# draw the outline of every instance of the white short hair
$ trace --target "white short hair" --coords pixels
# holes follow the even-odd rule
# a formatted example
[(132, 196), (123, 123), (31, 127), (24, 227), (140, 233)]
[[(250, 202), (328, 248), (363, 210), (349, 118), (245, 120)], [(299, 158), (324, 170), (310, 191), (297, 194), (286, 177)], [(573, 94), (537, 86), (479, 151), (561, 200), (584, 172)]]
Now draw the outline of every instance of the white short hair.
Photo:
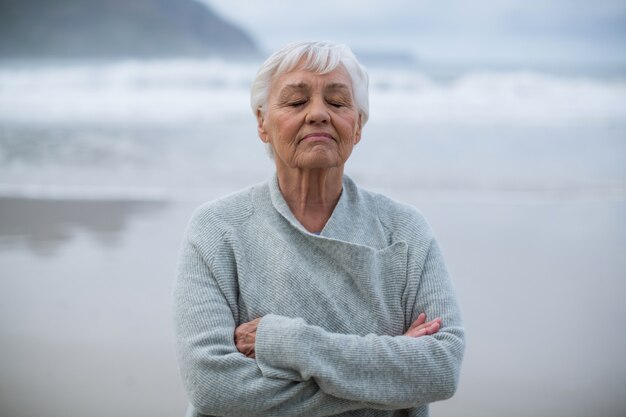
[(355, 102), (358, 111), (361, 116), (361, 127), (365, 124), (369, 116), (368, 79), (367, 71), (359, 62), (351, 50), (347, 45), (330, 42), (314, 42), (302, 41), (288, 44), (271, 55), (261, 66), (256, 75), (251, 87), (251, 108), (256, 117), (259, 110), (263, 113), (268, 100), (270, 88), (273, 81), (281, 75), (300, 68), (309, 71), (321, 74), (329, 73), (342, 64), (351, 78)]

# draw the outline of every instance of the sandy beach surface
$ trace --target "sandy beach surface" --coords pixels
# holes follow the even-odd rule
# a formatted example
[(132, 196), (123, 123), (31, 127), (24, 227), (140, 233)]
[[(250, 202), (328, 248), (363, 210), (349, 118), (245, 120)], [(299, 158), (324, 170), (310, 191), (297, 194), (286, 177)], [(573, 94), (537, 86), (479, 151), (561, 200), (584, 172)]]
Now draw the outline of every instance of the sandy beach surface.
[[(7, 416), (166, 416), (183, 415), (186, 401), (175, 363), (171, 319), (171, 293), (178, 248), (185, 224), (198, 201), (174, 202), (41, 200), (0, 198), (0, 269), (0, 345), (3, 353), (0, 362), (0, 415)], [(433, 416), (622, 416), (626, 411), (621, 393), (626, 382), (626, 364), (621, 356), (626, 349), (626, 337), (620, 324), (626, 316), (623, 275), (626, 270), (626, 202), (622, 200), (541, 200), (526, 202), (466, 201), (425, 193), (408, 198), (427, 215), (441, 242), (460, 297), (467, 329), (467, 348), (460, 389), (454, 399), (432, 406)]]

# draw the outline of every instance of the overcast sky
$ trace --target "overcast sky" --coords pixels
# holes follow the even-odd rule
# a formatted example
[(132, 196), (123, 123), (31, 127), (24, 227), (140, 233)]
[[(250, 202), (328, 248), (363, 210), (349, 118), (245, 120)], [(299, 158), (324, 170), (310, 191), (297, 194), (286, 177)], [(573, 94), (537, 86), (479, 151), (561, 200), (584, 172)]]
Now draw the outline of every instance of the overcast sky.
[(290, 41), (305, 39), (320, 39), (344, 42), (360, 51), (406, 51), (423, 61), (444, 62), (456, 61), (470, 63), (588, 63), (615, 62), (626, 63), (626, 0), (431, 0), (322, 0), (302, 2), (290, 0), (198, 0), (210, 4), (215, 11), (242, 27), (255, 38), (261, 48), (267, 53)]

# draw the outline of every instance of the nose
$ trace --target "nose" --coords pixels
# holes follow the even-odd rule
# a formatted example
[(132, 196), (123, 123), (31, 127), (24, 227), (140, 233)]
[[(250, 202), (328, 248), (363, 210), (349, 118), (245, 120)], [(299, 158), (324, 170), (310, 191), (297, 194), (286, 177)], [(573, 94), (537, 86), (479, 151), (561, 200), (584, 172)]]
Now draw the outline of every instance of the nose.
[(323, 99), (319, 98), (312, 98), (310, 101), (305, 119), (306, 122), (314, 124), (317, 123), (328, 123), (330, 119), (330, 115)]

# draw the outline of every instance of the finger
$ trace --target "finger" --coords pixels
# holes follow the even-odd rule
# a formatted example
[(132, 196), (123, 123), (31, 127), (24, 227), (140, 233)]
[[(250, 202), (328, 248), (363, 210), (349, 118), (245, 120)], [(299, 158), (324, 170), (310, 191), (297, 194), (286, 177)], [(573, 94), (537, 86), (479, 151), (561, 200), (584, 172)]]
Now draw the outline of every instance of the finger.
[(405, 333), (405, 336), (416, 337), (420, 337), (426, 335), (431, 335), (436, 333), (440, 330), (441, 326), (441, 319), (437, 318), (416, 328), (411, 329)]
[(428, 322), (421, 326), (420, 329), (425, 329), (428, 333), (436, 328), (438, 331), (441, 326), (441, 319), (435, 319), (433, 320)]
[(405, 336), (413, 337), (415, 338), (420, 337), (426, 335), (426, 329), (422, 328), (423, 329), (415, 329), (405, 333)]
[(425, 329), (427, 334), (430, 335), (437, 333), (439, 330), (441, 325), (440, 322), (435, 322), (429, 326)]
[(409, 330), (420, 326), (425, 323), (426, 319), (426, 314), (424, 313), (420, 313), (417, 318), (411, 325), (409, 328)]
[(430, 326), (436, 323), (442, 324), (441, 323), (441, 318), (436, 318), (424, 324), (425, 328), (426, 327)]
[(435, 319), (428, 322), (422, 324), (412, 329), (413, 330), (418, 330), (425, 329), (431, 326), (436, 323), (441, 323), (441, 320), (439, 319)]
[(247, 356), (249, 356), (250, 352), (254, 351), (254, 347), (255, 346), (244, 343), (240, 343), (236, 345), (237, 351)]

